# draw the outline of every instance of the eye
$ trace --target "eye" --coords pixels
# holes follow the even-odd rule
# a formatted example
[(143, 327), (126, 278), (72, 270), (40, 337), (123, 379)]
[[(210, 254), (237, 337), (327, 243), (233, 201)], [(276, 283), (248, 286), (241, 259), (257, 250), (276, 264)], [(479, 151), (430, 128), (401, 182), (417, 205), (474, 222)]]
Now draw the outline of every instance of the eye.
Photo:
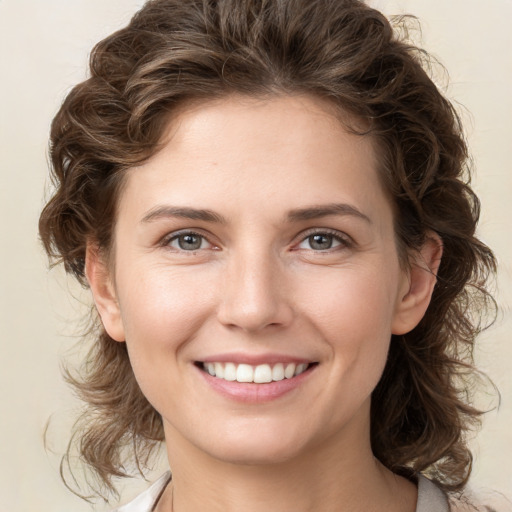
[(297, 249), (304, 249), (318, 251), (325, 251), (343, 246), (350, 246), (349, 240), (337, 233), (336, 234), (328, 232), (316, 232), (309, 235), (300, 242)]
[(184, 232), (173, 235), (165, 241), (165, 245), (177, 250), (184, 251), (195, 251), (203, 249), (212, 248), (212, 244), (203, 236), (194, 232)]

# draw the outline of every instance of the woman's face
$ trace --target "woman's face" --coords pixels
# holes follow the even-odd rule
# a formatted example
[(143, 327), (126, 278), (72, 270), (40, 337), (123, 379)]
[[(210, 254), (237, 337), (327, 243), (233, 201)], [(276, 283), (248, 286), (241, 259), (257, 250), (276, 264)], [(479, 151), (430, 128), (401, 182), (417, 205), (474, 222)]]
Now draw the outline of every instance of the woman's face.
[(370, 396), (384, 369), (391, 333), (405, 331), (403, 306), (410, 289), (409, 276), (401, 270), (395, 244), (392, 210), (376, 174), (377, 158), (370, 138), (348, 134), (330, 112), (330, 105), (308, 96), (259, 99), (232, 97), (185, 110), (170, 124), (164, 148), (143, 166), (130, 170), (120, 201), (116, 228), (113, 285), (106, 284), (112, 300), (96, 299), (107, 331), (117, 340), (126, 342), (134, 372), (144, 394), (162, 416), (169, 445), (185, 446), (218, 459), (251, 464), (289, 460), (327, 443), (349, 440), (351, 444), (368, 442)]

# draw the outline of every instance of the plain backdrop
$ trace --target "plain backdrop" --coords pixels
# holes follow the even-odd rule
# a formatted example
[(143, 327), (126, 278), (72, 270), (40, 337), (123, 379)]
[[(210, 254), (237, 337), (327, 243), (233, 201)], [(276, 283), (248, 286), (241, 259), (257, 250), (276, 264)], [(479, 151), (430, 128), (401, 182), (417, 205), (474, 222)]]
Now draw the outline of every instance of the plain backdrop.
[[(63, 358), (73, 357), (71, 350), (78, 340), (78, 321), (87, 309), (88, 297), (66, 278), (60, 268), (49, 271), (37, 237), (37, 219), (48, 189), (47, 166), (47, 139), (50, 121), (70, 87), (85, 77), (88, 53), (95, 42), (127, 23), (132, 14), (143, 4), (142, 0), (0, 0), (0, 223), (1, 227), (0, 280), (0, 482), (1, 510), (12, 512), (45, 511), (86, 511), (92, 508), (65, 489), (59, 477), (59, 459), (66, 446), (71, 424), (79, 405), (62, 381), (60, 367)], [(450, 73), (451, 83), (445, 93), (458, 103), (466, 126), (477, 173), (474, 184), (484, 206), (479, 234), (496, 252), (500, 265), (498, 297), (501, 309), (498, 322), (480, 337), (477, 352), (478, 363), (493, 379), (501, 391), (502, 407), (487, 415), (483, 430), (474, 442), (475, 464), (471, 485), (477, 488), (494, 488), (512, 497), (512, 380), (510, 373), (512, 354), (512, 238), (511, 234), (512, 206), (511, 148), (512, 144), (512, 30), (512, 0), (374, 0), (373, 4), (388, 14), (413, 13), (422, 23), (422, 44), (445, 64)], [(147, 484), (131, 481), (123, 496), (125, 500)], [(50, 417), (48, 450), (43, 447), (43, 432)], [(153, 475), (158, 474), (166, 464), (161, 460)]]

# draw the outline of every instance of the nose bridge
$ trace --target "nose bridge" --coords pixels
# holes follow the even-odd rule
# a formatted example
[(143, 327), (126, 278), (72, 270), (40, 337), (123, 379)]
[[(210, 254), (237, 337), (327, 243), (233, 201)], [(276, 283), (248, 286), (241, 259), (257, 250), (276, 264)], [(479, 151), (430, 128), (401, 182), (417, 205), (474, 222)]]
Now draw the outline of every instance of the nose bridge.
[(278, 256), (270, 248), (255, 247), (252, 243), (234, 250), (229, 260), (228, 267), (225, 278), (224, 288), (221, 292), (222, 299), (219, 311), (219, 319), (223, 324), (238, 327), (246, 331), (257, 331), (269, 326), (284, 326), (290, 321), (292, 314), (286, 295), (284, 270)]

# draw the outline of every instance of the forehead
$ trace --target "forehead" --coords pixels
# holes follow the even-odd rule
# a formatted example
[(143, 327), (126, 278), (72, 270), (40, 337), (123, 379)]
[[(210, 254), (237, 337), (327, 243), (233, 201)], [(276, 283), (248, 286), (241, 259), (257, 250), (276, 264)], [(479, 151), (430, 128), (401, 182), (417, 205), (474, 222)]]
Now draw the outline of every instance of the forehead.
[[(368, 121), (356, 117), (343, 110), (340, 106), (324, 98), (311, 95), (294, 95), (280, 94), (256, 97), (235, 94), (208, 100), (199, 99), (183, 103), (174, 111), (162, 136), (163, 147), (171, 144), (175, 147), (181, 143), (194, 141), (194, 136), (200, 137), (202, 142), (207, 143), (213, 138), (217, 142), (248, 142), (249, 137), (253, 138), (255, 149), (257, 143), (271, 147), (301, 143), (302, 147), (306, 149), (310, 141), (316, 144), (322, 139), (324, 144), (329, 144), (356, 132), (364, 133), (368, 131)], [(351, 143), (356, 144), (357, 138), (373, 152), (373, 141), (370, 136), (353, 136)], [(219, 150), (227, 148), (219, 146)]]
[[(131, 210), (135, 203), (148, 205), (164, 201), (183, 206), (201, 205), (206, 208), (220, 207), (235, 213), (247, 208), (251, 204), (265, 204), (269, 207), (301, 202), (315, 204), (348, 200), (381, 206), (383, 192), (378, 175), (373, 141), (370, 137), (349, 133), (339, 118), (339, 112), (327, 101), (308, 96), (279, 96), (268, 98), (252, 98), (234, 96), (211, 101), (187, 105), (173, 115), (163, 136), (160, 151), (143, 165), (128, 171), (127, 183), (121, 198), (120, 210), (129, 202)], [(346, 121), (350, 124), (363, 124), (347, 116)]]

